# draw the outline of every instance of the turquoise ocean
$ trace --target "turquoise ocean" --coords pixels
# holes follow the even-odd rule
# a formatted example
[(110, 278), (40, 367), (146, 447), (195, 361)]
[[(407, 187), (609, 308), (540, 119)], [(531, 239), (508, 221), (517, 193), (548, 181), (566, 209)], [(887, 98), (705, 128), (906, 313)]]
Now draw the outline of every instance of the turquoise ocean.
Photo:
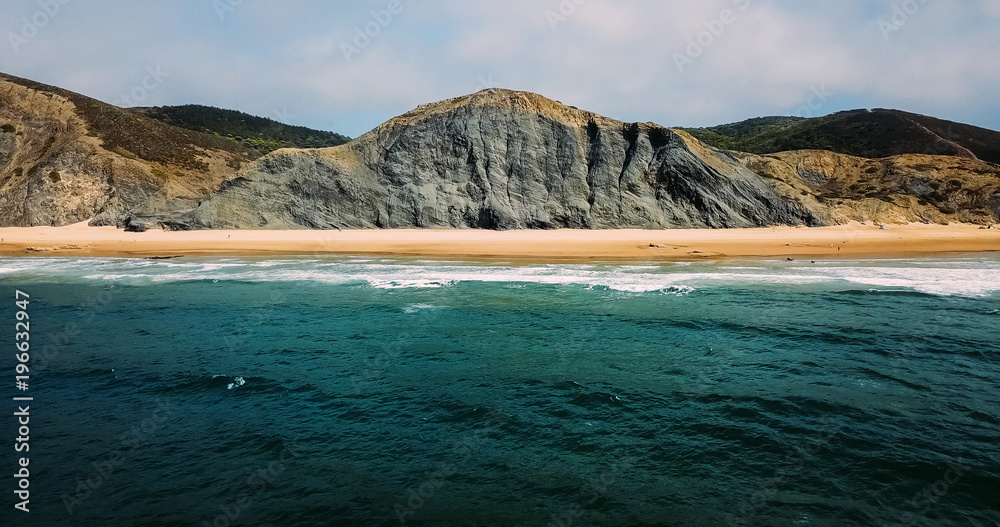
[[(818, 261), (738, 261), (632, 264), (475, 263), (350, 257), (122, 259), (0, 258), (0, 317), (6, 318), (3, 441), (0, 525), (53, 526), (572, 526), (1000, 526), (1000, 256), (956, 256), (945, 258)], [(30, 295), (30, 378), (25, 392), (15, 388), (17, 290)], [(30, 456), (30, 513), (17, 510), (18, 459)], [(30, 453), (15, 452), (20, 426), (13, 415), (30, 395)]]

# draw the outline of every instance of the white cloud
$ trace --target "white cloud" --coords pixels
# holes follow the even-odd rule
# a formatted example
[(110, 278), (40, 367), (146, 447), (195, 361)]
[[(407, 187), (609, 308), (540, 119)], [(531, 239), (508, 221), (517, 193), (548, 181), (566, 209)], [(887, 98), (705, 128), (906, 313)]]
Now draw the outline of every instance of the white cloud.
[[(403, 7), (348, 63), (341, 48), (388, 6), (389, 0), (327, 3), (293, 0), (280, 3), (245, 2), (222, 19), (203, 1), (180, 0), (167, 6), (118, 2), (71, 4), (19, 53), (0, 47), (4, 71), (62, 86), (110, 101), (139, 82), (144, 67), (161, 63), (173, 76), (148, 99), (154, 104), (208, 103), (270, 116), (273, 108), (287, 108), (302, 124), (325, 127), (356, 135), (418, 104), (474, 91), (487, 83), (528, 90), (625, 120), (650, 120), (669, 125), (706, 125), (774, 113), (792, 114), (818, 90), (834, 94), (817, 113), (859, 107), (897, 107), (1000, 129), (1000, 103), (992, 93), (1000, 81), (1000, 59), (991, 51), (1000, 47), (1000, 33), (995, 30), (1000, 4), (997, 0), (955, 3), (927, 2), (885, 39), (877, 22), (892, 19), (894, 0), (845, 0), (818, 4), (778, 0), (634, 0), (514, 0), (495, 2), (401, 0)], [(675, 64), (675, 53), (685, 54), (689, 39), (717, 26), (723, 10), (731, 10), (735, 19), (710, 41), (681, 73)], [(13, 21), (32, 13), (32, 2), (3, 7)], [(0, 33), (19, 30), (0, 23)]]

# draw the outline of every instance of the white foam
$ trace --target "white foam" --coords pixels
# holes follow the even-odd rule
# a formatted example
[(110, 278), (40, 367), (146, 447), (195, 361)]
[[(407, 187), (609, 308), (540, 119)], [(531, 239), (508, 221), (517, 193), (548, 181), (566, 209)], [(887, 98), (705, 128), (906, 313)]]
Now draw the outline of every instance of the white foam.
[(412, 304), (403, 308), (403, 313), (411, 314), (416, 313), (423, 310), (435, 309), (438, 307), (428, 304)]
[(654, 293), (684, 296), (698, 289), (722, 286), (766, 285), (771, 286), (827, 286), (834, 289), (857, 288), (864, 290), (911, 290), (937, 295), (983, 296), (1000, 292), (1000, 257), (981, 258), (848, 261), (815, 265), (779, 262), (718, 262), (652, 265), (480, 265), (456, 262), (411, 263), (389, 260), (347, 258), (336, 260), (297, 259), (153, 260), (45, 258), (0, 258), (0, 277), (43, 281), (90, 280), (139, 285), (185, 281), (312, 282), (335, 284), (354, 284), (375, 289), (436, 289), (452, 287), (465, 282), (496, 283), (512, 288), (533, 284), (572, 286), (632, 293)]
[(387, 280), (371, 279), (366, 281), (371, 287), (379, 289), (398, 289), (421, 288), (440, 288), (453, 286), (459, 280), (441, 280), (437, 279), (413, 280)]
[(859, 267), (830, 269), (832, 275), (849, 282), (881, 288), (911, 289), (930, 294), (940, 295), (985, 296), (1000, 289), (1000, 269), (973, 269), (937, 268)]

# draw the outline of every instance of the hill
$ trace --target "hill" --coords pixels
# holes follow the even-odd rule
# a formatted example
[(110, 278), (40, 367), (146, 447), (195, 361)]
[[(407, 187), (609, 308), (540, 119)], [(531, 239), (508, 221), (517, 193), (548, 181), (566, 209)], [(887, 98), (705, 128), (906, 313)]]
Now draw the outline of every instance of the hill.
[(194, 206), (198, 200), (234, 174), (237, 168), (259, 157), (258, 153), (226, 139), (172, 126), (67, 90), (0, 73), (0, 226), (62, 225), (93, 219), (95, 224), (119, 225), (130, 210), (153, 199), (168, 203)]
[(708, 128), (684, 129), (694, 136), (717, 148), (761, 154), (798, 150), (827, 150), (838, 153), (873, 159), (908, 154), (949, 155), (1000, 163), (1000, 133), (991, 130), (896, 110), (875, 109), (846, 111), (819, 118), (767, 117)]
[[(909, 154), (869, 160), (828, 151), (809, 150), (766, 155), (715, 150), (686, 133), (649, 123), (626, 123), (570, 107), (531, 93), (494, 89), (422, 106), (389, 121), (346, 145), (321, 150), (284, 150), (262, 158), (188, 212), (143, 208), (129, 218), (129, 227), (138, 230), (165, 225), (177, 228), (321, 229), (342, 228), (484, 228), (488, 229), (563, 228), (721, 228), (778, 225), (833, 225), (851, 221), (906, 222), (993, 222), (1000, 217), (1000, 168), (972, 157)], [(778, 120), (744, 125), (763, 129), (799, 125), (798, 121)]]
[[(896, 111), (848, 112), (815, 120), (768, 118), (714, 128), (713, 135), (749, 146), (745, 152), (712, 148), (686, 132), (649, 123), (626, 123), (565, 105), (533, 93), (494, 89), (420, 106), (347, 143), (328, 148), (287, 148), (264, 155), (231, 139), (176, 126), (62, 89), (0, 74), (0, 226), (64, 225), (83, 221), (132, 229), (425, 228), (545, 229), (556, 228), (713, 228), (838, 224), (848, 222), (996, 222), (1000, 217), (1000, 167), (982, 159), (992, 159), (996, 132)], [(243, 117), (237, 112), (191, 109), (178, 113), (188, 126), (207, 126), (294, 138), (298, 132)], [(827, 150), (769, 151), (818, 146)]]
[(254, 116), (243, 112), (198, 105), (183, 105), (130, 109), (152, 118), (174, 126), (218, 136), (231, 140), (262, 155), (281, 148), (319, 148), (337, 146), (348, 142), (351, 138), (337, 133), (310, 129), (305, 127), (288, 125), (268, 118)]

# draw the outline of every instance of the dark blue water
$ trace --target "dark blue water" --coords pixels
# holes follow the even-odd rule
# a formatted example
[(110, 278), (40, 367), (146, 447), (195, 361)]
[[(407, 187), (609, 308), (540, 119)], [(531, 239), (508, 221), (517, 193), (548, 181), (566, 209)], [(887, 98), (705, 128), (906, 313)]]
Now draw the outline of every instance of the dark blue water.
[[(2, 525), (79, 526), (272, 525), (560, 526), (889, 525), (990, 526), (1000, 525), (1000, 264), (997, 258), (821, 264), (739, 263), (624, 267), (484, 265), (357, 260), (0, 260), (0, 294), (9, 300), (0, 312), (9, 324), (6, 364), (3, 473), (16, 472), (14, 395), (33, 395), (30, 410), (30, 513), (14, 510), (16, 478), (4, 477)], [(32, 369), (28, 393), (14, 388), (14, 290), (30, 293)]]

